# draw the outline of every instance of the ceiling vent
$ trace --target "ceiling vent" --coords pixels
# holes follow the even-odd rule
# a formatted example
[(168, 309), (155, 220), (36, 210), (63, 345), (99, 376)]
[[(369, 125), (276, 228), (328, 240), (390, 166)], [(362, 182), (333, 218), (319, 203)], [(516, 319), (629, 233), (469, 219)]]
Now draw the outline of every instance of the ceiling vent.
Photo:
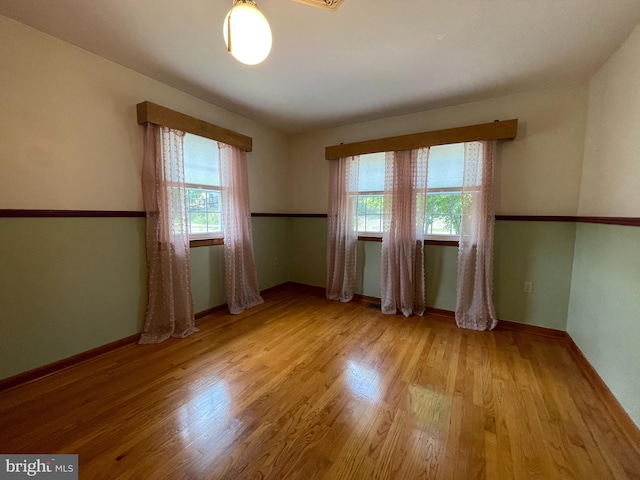
[(343, 0), (294, 0), (296, 2), (316, 7), (328, 10), (337, 10), (340, 5), (342, 4)]

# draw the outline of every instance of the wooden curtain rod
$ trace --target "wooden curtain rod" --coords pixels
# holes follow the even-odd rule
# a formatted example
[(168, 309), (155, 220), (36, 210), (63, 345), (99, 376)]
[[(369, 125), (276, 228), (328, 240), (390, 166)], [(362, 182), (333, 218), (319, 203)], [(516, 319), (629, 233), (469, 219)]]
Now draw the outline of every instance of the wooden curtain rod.
[(351, 156), (382, 152), (404, 150), (448, 144), (485, 140), (497, 140), (512, 139), (516, 137), (517, 133), (518, 119), (512, 119), (468, 126), (383, 138), (353, 143), (330, 146), (325, 148), (325, 159), (330, 160)]
[(152, 123), (183, 131), (207, 138), (237, 147), (248, 152), (252, 151), (252, 138), (224, 128), (153, 103), (146, 101), (141, 103), (137, 104), (137, 120), (138, 124)]

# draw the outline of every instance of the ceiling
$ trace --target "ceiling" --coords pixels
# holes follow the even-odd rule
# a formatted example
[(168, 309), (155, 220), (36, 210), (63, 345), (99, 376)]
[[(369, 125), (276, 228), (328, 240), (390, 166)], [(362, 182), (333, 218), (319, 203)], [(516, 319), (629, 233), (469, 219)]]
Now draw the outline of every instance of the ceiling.
[(222, 36), (222, 22), (233, 0), (0, 0), (0, 13), (236, 113), (288, 133), (292, 133), (409, 113), (556, 85), (584, 83), (622, 43), (640, 20), (640, 0), (347, 0), (335, 11), (323, 10), (288, 0), (256, 0), (270, 23), (273, 34), (272, 54), (260, 65), (250, 67), (239, 63), (227, 53)]

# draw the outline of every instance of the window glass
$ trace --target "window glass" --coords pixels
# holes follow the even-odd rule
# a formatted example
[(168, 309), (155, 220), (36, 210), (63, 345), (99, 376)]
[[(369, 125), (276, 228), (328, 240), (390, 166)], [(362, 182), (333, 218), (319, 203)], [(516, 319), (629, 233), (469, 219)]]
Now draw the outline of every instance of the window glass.
[(381, 153), (377, 153), (364, 155), (360, 156), (358, 171), (358, 192), (382, 192), (384, 188), (385, 162), (385, 152)]
[[(461, 188), (463, 180), (464, 150), (464, 143), (430, 147), (429, 153), (427, 206), (425, 216), (425, 234), (437, 238), (459, 236), (463, 199)], [(378, 235), (383, 232), (383, 220), (385, 153), (360, 155), (358, 179), (358, 208), (357, 229), (359, 233)]]
[(428, 178), (427, 184), (429, 189), (456, 187), (461, 187), (463, 174), (464, 150), (464, 143), (444, 145), (431, 147), (429, 151)]
[(218, 238), (222, 236), (222, 228), (218, 147), (217, 142), (206, 138), (186, 133), (184, 140), (184, 160), (187, 214), (190, 239)]
[(185, 183), (188, 184), (206, 186), (220, 186), (219, 164), (218, 153), (218, 146), (216, 141), (210, 139), (187, 133), (184, 138)]

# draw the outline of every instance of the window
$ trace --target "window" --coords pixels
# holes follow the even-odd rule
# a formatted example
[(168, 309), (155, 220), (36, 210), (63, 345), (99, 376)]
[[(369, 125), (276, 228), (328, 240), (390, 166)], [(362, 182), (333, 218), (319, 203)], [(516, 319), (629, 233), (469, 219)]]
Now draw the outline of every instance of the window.
[(385, 153), (375, 153), (360, 156), (358, 171), (358, 216), (357, 227), (358, 233), (369, 234), (380, 234), (383, 230), (383, 198), (385, 167)]
[(428, 192), (425, 223), (425, 235), (437, 237), (458, 237), (460, 232), (460, 224), (462, 212), (462, 193), (464, 158), (464, 143), (444, 145), (431, 147), (429, 153), (427, 188)]
[(221, 238), (223, 234), (221, 212), (220, 183), (220, 171), (217, 142), (203, 137), (187, 133), (184, 138), (184, 160), (187, 216), (190, 240), (199, 240), (215, 238)]
[[(461, 192), (462, 188), (464, 157), (464, 143), (430, 147), (427, 184), (428, 188), (425, 224), (425, 234), (432, 238), (444, 240), (459, 236), (463, 197)], [(357, 227), (358, 233), (364, 235), (379, 236), (383, 230), (383, 199), (385, 168), (385, 153), (375, 153), (360, 156), (358, 179), (358, 216)]]

